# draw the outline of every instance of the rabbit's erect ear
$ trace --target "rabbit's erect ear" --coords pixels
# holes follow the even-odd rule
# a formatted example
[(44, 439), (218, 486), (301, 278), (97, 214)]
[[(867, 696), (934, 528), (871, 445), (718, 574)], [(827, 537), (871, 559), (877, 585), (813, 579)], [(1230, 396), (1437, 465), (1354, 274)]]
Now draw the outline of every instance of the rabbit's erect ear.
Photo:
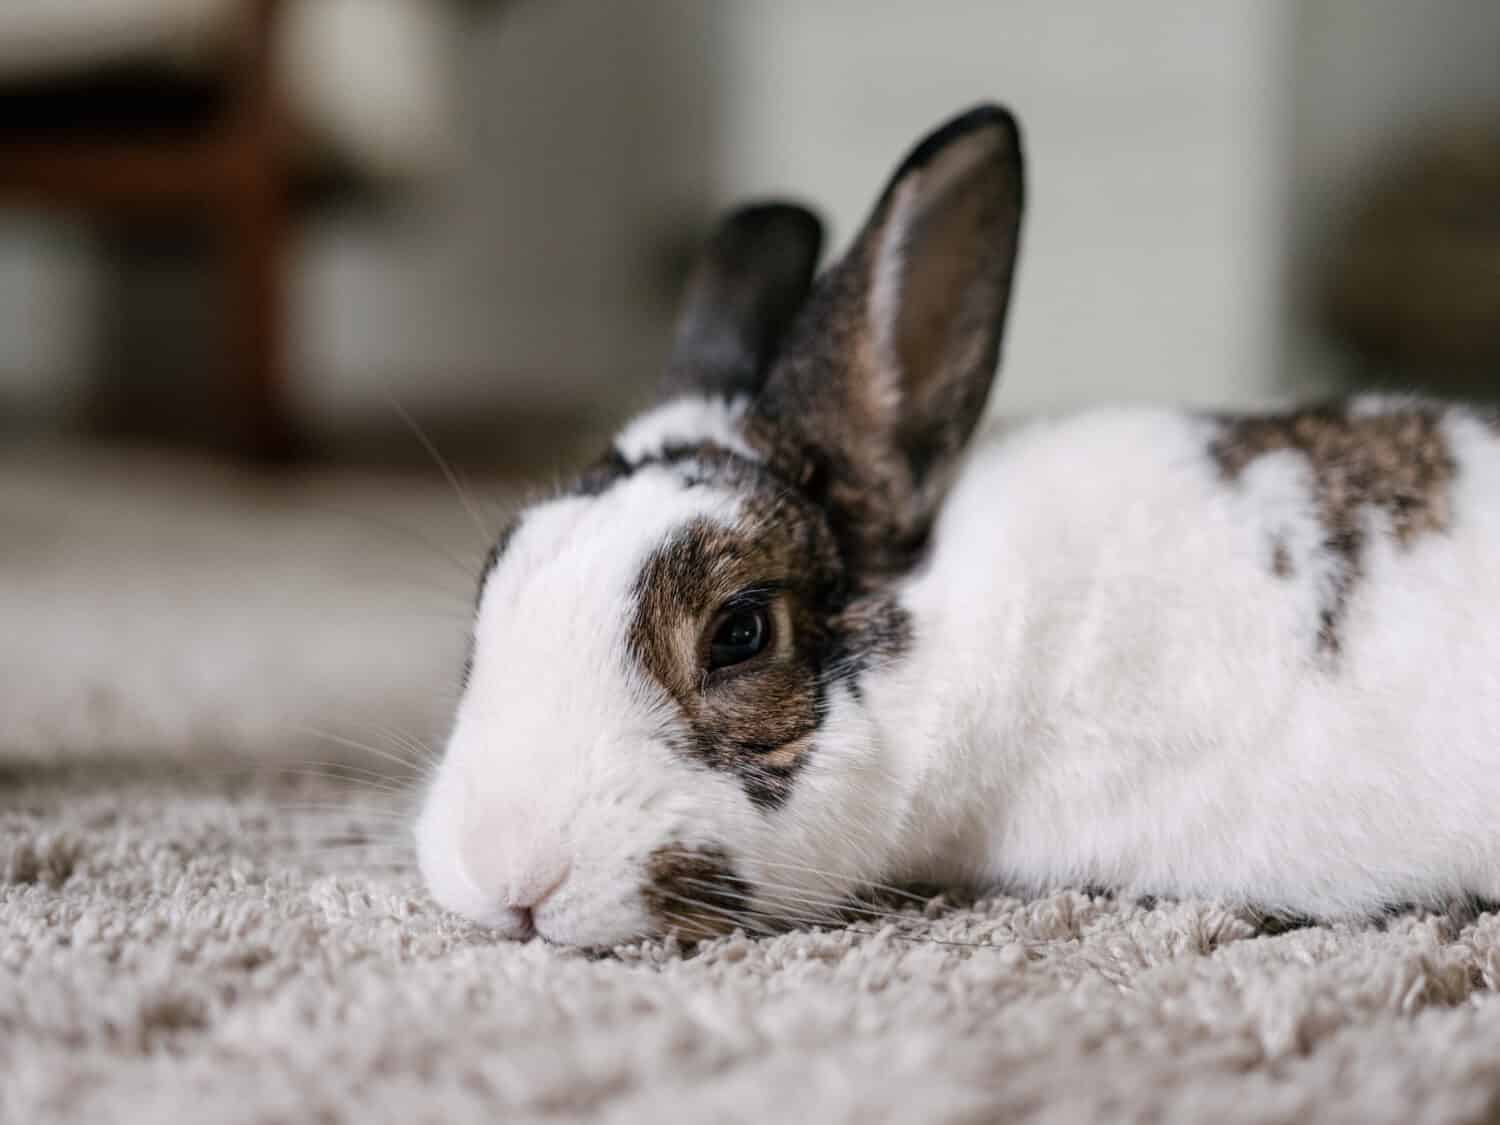
[(750, 421), (752, 437), (781, 469), (821, 496), (833, 515), (836, 528), (869, 569), (900, 567), (921, 547), (958, 459), (982, 412), (996, 368), (1017, 250), (1023, 198), (1023, 162), (1019, 132), (1012, 115), (997, 106), (981, 106), (947, 123), (920, 143), (901, 164), (851, 249), (823, 278), (789, 334)]
[(807, 296), (814, 277), (822, 243), (822, 225), (817, 216), (805, 208), (787, 203), (764, 203), (744, 206), (728, 214), (720, 223), (694, 268), (684, 297), (661, 390), (663, 398), (685, 393), (734, 395), (759, 391), (784, 335)]

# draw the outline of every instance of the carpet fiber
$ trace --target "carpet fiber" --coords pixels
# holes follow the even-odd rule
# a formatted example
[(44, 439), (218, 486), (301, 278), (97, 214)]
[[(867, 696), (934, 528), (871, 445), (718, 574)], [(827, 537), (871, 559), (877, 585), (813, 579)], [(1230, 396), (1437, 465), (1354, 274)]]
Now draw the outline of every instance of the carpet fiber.
[[(1309, 928), (1266, 937), (1247, 915), (1202, 902), (1144, 904), (1076, 893), (929, 907), (849, 929), (718, 940), (692, 952), (653, 942), (603, 957), (496, 941), (437, 912), (402, 864), (384, 791), (330, 779), (305, 738), (320, 704), (380, 728), (433, 719), (455, 629), (380, 611), (384, 588), (355, 567), (386, 535), (309, 520), (319, 488), (248, 494), (236, 482), (95, 465), (7, 475), (0, 491), (0, 670), (0, 1119), (6, 1122), (747, 1121), (1479, 1121), (1500, 1108), (1500, 918), (1397, 917), (1382, 927)], [(373, 512), (440, 521), (439, 543), (459, 543), (444, 494), (355, 491)], [(106, 516), (119, 491), (159, 523)], [(271, 599), (256, 580), (294, 586)], [(398, 757), (409, 752), (399, 738), (377, 744)]]

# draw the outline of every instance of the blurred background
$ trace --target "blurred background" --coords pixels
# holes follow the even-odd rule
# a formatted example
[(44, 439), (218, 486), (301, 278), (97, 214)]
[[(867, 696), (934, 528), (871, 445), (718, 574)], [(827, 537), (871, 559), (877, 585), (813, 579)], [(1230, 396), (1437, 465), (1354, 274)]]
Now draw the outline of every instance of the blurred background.
[[(5, 0), (0, 22), (0, 749), (271, 743), (323, 716), (375, 711), (421, 728), (442, 724), (432, 685), (451, 681), (477, 560), (499, 514), (529, 482), (545, 482), (597, 448), (622, 413), (649, 396), (689, 257), (720, 209), (742, 197), (784, 193), (819, 206), (841, 246), (906, 147), (938, 121), (980, 99), (1004, 100), (1021, 115), (1029, 148), (1029, 211), (997, 411), (1017, 414), (1119, 398), (1240, 406), (1380, 384), (1493, 398), (1500, 373), (1500, 8), (1493, 0), (1136, 0), (1024, 0), (960, 3), (775, 0)], [(429, 445), (470, 482), (460, 500)]]

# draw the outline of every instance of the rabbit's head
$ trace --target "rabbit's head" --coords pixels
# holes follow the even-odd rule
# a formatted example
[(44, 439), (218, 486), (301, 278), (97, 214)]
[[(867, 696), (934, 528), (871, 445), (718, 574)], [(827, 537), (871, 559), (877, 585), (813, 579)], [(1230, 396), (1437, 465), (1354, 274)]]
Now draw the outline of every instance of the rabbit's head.
[(848, 252), (814, 281), (822, 231), (815, 216), (790, 205), (748, 206), (725, 219), (692, 278), (658, 405), (632, 421), (571, 489), (523, 511), (496, 548), (482, 580), (469, 667), (451, 735), (415, 828), (422, 872), (437, 902), (480, 923), (569, 945), (601, 946), (671, 930), (688, 937), (826, 917), (825, 908), (879, 874), (901, 834), (908, 801), (891, 775), (899, 732), (880, 728), (870, 714), (873, 673), (898, 666), (914, 635), (895, 589), (921, 558), (936, 512), (989, 393), (1005, 319), (1022, 207), (1022, 158), (1017, 127), (1007, 111), (981, 106), (924, 139), (902, 163)]

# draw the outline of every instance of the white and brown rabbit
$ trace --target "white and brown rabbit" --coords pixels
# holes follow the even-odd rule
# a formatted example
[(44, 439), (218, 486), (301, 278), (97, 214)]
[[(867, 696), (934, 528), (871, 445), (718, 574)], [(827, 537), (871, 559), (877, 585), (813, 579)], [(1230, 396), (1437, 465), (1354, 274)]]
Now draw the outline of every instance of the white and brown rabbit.
[(845, 257), (813, 280), (822, 232), (814, 216), (786, 204), (746, 208), (725, 220), (693, 279), (659, 405), (632, 421), (573, 488), (521, 512), (484, 572), (462, 702), (415, 828), (421, 869), (439, 904), (510, 934), (596, 947), (671, 930), (689, 936), (825, 917), (824, 906), (876, 884), (911, 882), (1028, 888), (1087, 883), (1140, 893), (1212, 896), (1272, 911), (1332, 918), (1500, 893), (1500, 427), (1492, 414), (1419, 400), (1366, 399), (1277, 415), (1209, 416), (1167, 409), (1103, 409), (972, 439), (997, 363), (1021, 224), (1023, 164), (1017, 125), (1005, 110), (982, 106), (944, 125), (906, 157)]

